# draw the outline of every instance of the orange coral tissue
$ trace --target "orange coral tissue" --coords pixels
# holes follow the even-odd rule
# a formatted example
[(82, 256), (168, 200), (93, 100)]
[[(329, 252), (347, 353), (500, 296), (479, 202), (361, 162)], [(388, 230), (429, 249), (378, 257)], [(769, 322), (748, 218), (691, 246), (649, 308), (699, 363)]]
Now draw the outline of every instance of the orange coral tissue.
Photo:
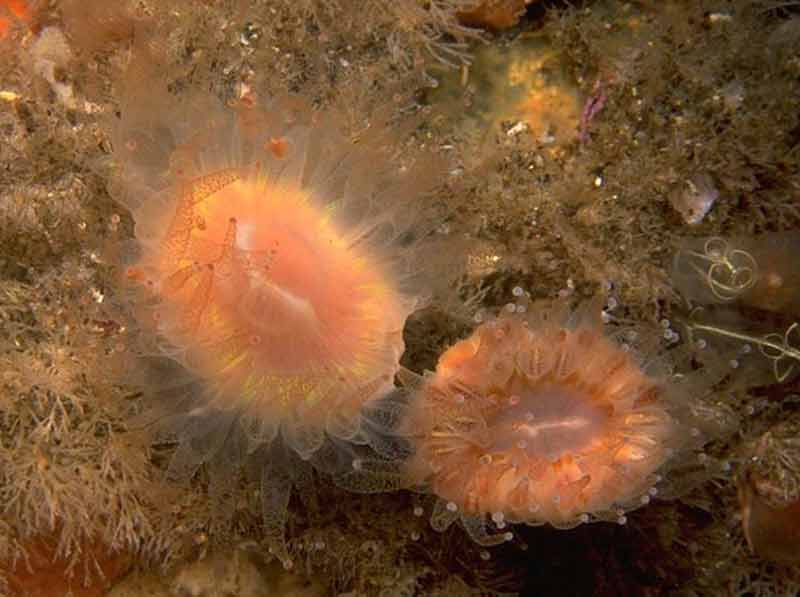
[(488, 545), (511, 535), (490, 535), (482, 520), (487, 516), (501, 529), (506, 521), (568, 528), (593, 519), (625, 522), (625, 511), (648, 502), (659, 478), (656, 473), (682, 441), (681, 425), (671, 412), (664, 383), (646, 373), (629, 350), (605, 336), (598, 316), (587, 309), (572, 315), (563, 307), (534, 309), (531, 313), (507, 315), (480, 325), (470, 337), (454, 345), (441, 356), (435, 374), (423, 379), (402, 428), (416, 449), (405, 469), (415, 485), (426, 487), (442, 501), (433, 524), (443, 526), (459, 516), (475, 539)]
[(419, 229), (429, 221), (418, 202), (434, 180), (435, 167), (412, 168), (412, 161), (399, 161), (391, 152), (392, 135), (379, 119), (353, 143), (336, 111), (317, 112), (295, 97), (258, 104), (252, 100), (227, 107), (205, 94), (190, 90), (175, 98), (162, 82), (131, 79), (114, 135), (115, 156), (121, 169), (121, 200), (134, 216), (136, 233), (126, 275), (145, 373), (140, 377), (157, 404), (161, 426), (180, 442), (170, 468), (176, 476), (190, 475), (202, 464), (209, 464), (224, 488), (232, 466), (254, 457), (262, 458), (265, 523), (272, 527), (277, 553), (287, 561), (282, 531), (289, 488), (310, 477), (303, 469), (309, 462), (329, 471), (331, 463), (318, 461), (325, 442), (346, 445), (359, 434), (361, 407), (391, 390), (404, 346), (402, 332), (405, 320), (420, 302), (411, 278), (419, 278), (414, 255), (425, 236)]

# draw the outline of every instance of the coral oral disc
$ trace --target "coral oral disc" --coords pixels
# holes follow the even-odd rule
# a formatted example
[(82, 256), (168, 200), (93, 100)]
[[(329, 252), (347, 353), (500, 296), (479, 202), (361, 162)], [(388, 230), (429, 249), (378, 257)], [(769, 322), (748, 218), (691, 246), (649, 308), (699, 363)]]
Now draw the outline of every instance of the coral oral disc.
[(426, 486), (443, 501), (454, 504), (463, 517), (500, 517), (506, 521), (569, 527), (589, 519), (588, 513), (601, 518), (620, 519), (619, 506), (639, 504), (654, 482), (654, 472), (669, 458), (670, 448), (680, 442), (679, 424), (669, 411), (662, 385), (643, 371), (630, 354), (605, 337), (599, 324), (583, 322), (571, 326), (544, 312), (526, 319), (514, 315), (480, 325), (471, 337), (454, 345), (440, 357), (435, 375), (425, 379), (402, 430), (413, 442), (416, 450), (406, 470), (414, 485)]

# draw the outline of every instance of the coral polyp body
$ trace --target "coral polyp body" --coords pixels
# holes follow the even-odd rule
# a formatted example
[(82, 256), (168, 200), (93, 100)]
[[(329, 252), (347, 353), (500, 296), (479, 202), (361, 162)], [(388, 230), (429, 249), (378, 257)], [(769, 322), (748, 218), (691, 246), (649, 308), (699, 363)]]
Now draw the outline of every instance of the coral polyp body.
[[(165, 228), (167, 232), (149, 256), (131, 272), (148, 276), (159, 303), (150, 314), (163, 338), (180, 349), (187, 364), (203, 378), (225, 384), (228, 407), (246, 408), (252, 415), (279, 422), (325, 428), (329, 408), (342, 402), (350, 410), (390, 386), (403, 346), (401, 331), (410, 307), (386, 278), (379, 266), (353, 246), (309, 194), (296, 187), (257, 176), (247, 179), (234, 170), (213, 173), (189, 182)], [(316, 446), (296, 446), (304, 456)]]
[(123, 100), (114, 138), (115, 155), (121, 169), (121, 199), (133, 214), (136, 237), (126, 271), (127, 297), (139, 329), (142, 372), (137, 378), (146, 386), (160, 431), (179, 442), (169, 468), (174, 477), (186, 477), (204, 463), (210, 467), (212, 484), (224, 490), (237, 469), (251, 471), (254, 457), (261, 470), (265, 522), (276, 553), (288, 563), (283, 531), (290, 488), (308, 481), (310, 464), (333, 473), (338, 453), (359, 441), (362, 407), (390, 391), (404, 348), (402, 332), (406, 318), (419, 304), (420, 267), (411, 267), (431, 219), (421, 201), (433, 182), (437, 166), (413, 167), (413, 159), (397, 160), (386, 123), (376, 118), (355, 142), (345, 131), (338, 113), (313, 110), (299, 99), (289, 98), (259, 106), (251, 99), (228, 107), (199, 92), (188, 92), (178, 98), (150, 83), (135, 86), (132, 96)]
[[(426, 378), (410, 408), (405, 428), (417, 448), (408, 466), (408, 475), (443, 500), (449, 511), (475, 520), (488, 515), (496, 522), (520, 522), (568, 528), (592, 518), (624, 521), (624, 510), (647, 502), (657, 479), (656, 472), (680, 442), (680, 426), (662, 399), (664, 390), (659, 382), (645, 373), (630, 353), (605, 336), (601, 326), (584, 318), (571, 325), (546, 311), (535, 317), (505, 316), (479, 326), (471, 337), (454, 345), (441, 356), (435, 374)], [(484, 527), (472, 523), (473, 531)], [(492, 537), (478, 536), (489, 543)]]

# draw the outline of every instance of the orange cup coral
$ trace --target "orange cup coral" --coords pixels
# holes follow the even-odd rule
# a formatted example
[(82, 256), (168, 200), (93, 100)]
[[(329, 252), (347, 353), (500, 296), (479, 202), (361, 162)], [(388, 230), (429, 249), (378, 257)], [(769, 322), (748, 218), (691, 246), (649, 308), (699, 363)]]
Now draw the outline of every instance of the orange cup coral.
[(536, 308), (529, 315), (507, 314), (479, 326), (469, 338), (455, 344), (441, 356), (435, 373), (421, 380), (398, 431), (412, 442), (415, 451), (404, 467), (411, 484), (423, 487), (440, 498), (432, 523), (442, 529), (460, 517), (470, 534), (481, 544), (494, 544), (511, 538), (511, 533), (491, 534), (486, 524), (486, 515), (502, 530), (509, 521), (569, 528), (594, 519), (624, 522), (626, 510), (647, 503), (656, 492), (657, 472), (687, 436), (671, 406), (668, 387), (645, 371), (629, 349), (605, 336), (598, 312), (586, 308), (571, 315), (564, 307)]
[(431, 288), (415, 256), (431, 238), (427, 233), (435, 221), (424, 200), (438, 173), (437, 162), (396, 155), (387, 119), (376, 118), (353, 139), (335, 110), (317, 112), (295, 97), (258, 105), (252, 95), (229, 107), (200, 92), (171, 95), (159, 81), (133, 81), (121, 107), (122, 118), (114, 125), (114, 152), (122, 173), (120, 197), (135, 219), (135, 236), (125, 275), (142, 343), (144, 373), (139, 378), (157, 402), (162, 428), (180, 442), (170, 468), (175, 476), (191, 475), (202, 463), (225, 477), (255, 454), (262, 456), (264, 517), (277, 554), (288, 562), (282, 533), (290, 488), (308, 478), (309, 461), (330, 473), (336, 458), (327, 443), (360, 443), (361, 406), (391, 391), (404, 347), (402, 332), (407, 316), (421, 304), (418, 281)]
[(202, 378), (224, 384), (228, 389), (219, 399), (221, 408), (239, 408), (260, 422), (272, 422), (272, 436), (282, 425), (285, 439), (298, 454), (307, 458), (320, 447), (326, 430), (346, 439), (355, 433), (360, 404), (390, 388), (403, 350), (402, 327), (415, 302), (401, 295), (381, 264), (356, 245), (347, 233), (340, 232), (330, 216), (300, 184), (257, 172), (252, 175), (228, 167), (188, 181), (176, 199), (175, 212), (159, 214), (162, 220), (150, 223), (165, 229), (158, 243), (128, 273), (148, 285), (156, 301), (145, 309), (156, 331), (180, 352), (181, 360)]

